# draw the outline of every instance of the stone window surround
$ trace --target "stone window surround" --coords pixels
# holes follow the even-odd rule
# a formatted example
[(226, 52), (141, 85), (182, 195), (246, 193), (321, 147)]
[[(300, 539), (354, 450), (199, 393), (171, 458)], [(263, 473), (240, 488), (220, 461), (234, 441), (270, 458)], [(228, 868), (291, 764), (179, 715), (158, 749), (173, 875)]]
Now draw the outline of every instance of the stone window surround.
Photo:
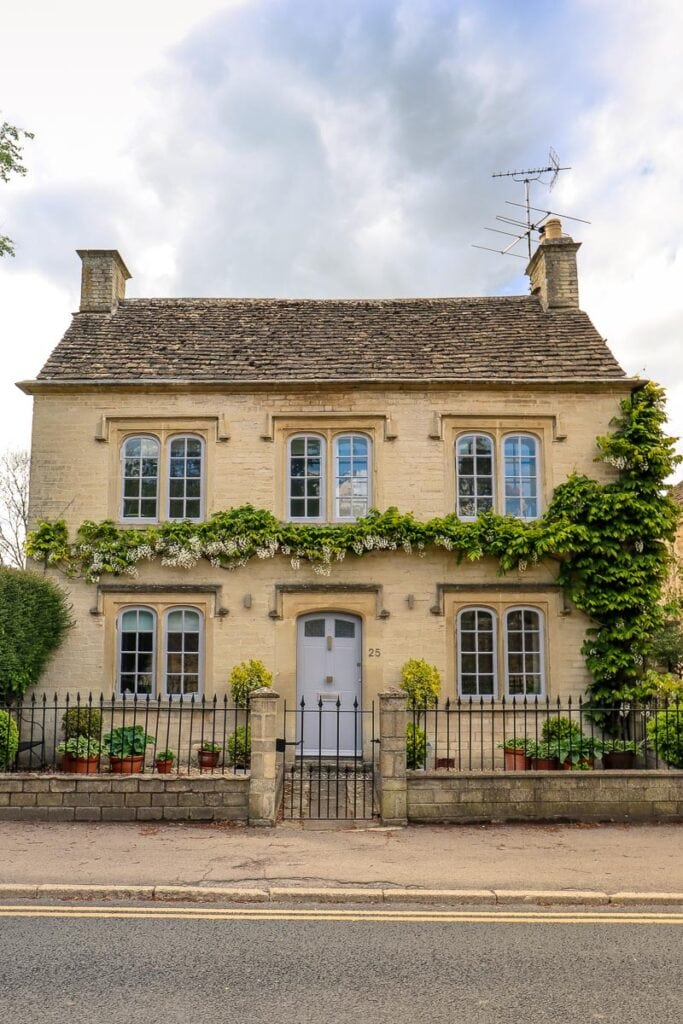
[(216, 600), (215, 587), (209, 593), (206, 588), (179, 589), (168, 587), (163, 589), (139, 585), (126, 589), (124, 584), (114, 589), (104, 588), (100, 595), (101, 603), (101, 613), (105, 628), (104, 651), (103, 693), (119, 694), (119, 624), (122, 613), (128, 609), (145, 608), (155, 613), (155, 650), (154, 665), (155, 680), (152, 699), (166, 699), (164, 654), (167, 612), (178, 609), (187, 609), (199, 612), (201, 618), (200, 655), (200, 680), (199, 697), (213, 695), (213, 681), (211, 675), (211, 653), (213, 638), (213, 620), (223, 609), (214, 610)]
[(494, 416), (483, 414), (435, 414), (430, 437), (444, 442), (444, 503), (446, 512), (451, 512), (457, 508), (457, 441), (460, 437), (471, 434), (485, 434), (494, 441), (494, 509), (502, 514), (502, 505), (504, 493), (504, 472), (503, 441), (505, 436), (525, 434), (533, 437), (537, 440), (539, 517), (548, 506), (552, 492), (551, 463), (550, 454), (552, 444), (566, 441), (566, 436), (556, 415), (505, 414)]

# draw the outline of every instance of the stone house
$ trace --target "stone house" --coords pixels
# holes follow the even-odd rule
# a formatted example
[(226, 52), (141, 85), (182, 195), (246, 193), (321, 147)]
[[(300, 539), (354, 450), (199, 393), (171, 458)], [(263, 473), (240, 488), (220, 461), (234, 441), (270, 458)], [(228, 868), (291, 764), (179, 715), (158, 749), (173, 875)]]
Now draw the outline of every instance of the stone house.
[[(577, 244), (552, 220), (529, 265), (530, 296), (325, 301), (217, 298), (126, 299), (128, 271), (118, 251), (82, 250), (81, 308), (36, 379), (18, 385), (34, 399), (31, 493), (32, 515), (66, 520), (72, 537), (83, 520), (112, 520), (121, 527), (155, 524), (168, 519), (200, 521), (216, 512), (249, 503), (282, 519), (317, 525), (352, 522), (373, 507), (412, 511), (420, 521), (454, 512), (467, 522), (488, 508), (530, 521), (544, 513), (555, 487), (574, 471), (607, 480), (614, 470), (595, 461), (595, 436), (604, 433), (633, 386), (578, 303)], [(588, 621), (560, 593), (552, 564), (530, 565), (501, 578), (493, 558), (459, 564), (446, 550), (429, 549), (419, 554), (381, 550), (333, 564), (329, 578), (280, 554), (228, 572), (201, 559), (193, 568), (142, 561), (137, 577), (103, 575), (98, 583), (60, 579), (70, 593), (76, 625), (41, 681), (46, 693), (224, 694), (232, 665), (258, 657), (274, 672), (276, 690), (289, 702), (333, 697), (367, 706), (383, 690), (398, 683), (405, 659), (424, 657), (441, 671), (444, 697), (579, 696), (588, 677), (580, 650)]]

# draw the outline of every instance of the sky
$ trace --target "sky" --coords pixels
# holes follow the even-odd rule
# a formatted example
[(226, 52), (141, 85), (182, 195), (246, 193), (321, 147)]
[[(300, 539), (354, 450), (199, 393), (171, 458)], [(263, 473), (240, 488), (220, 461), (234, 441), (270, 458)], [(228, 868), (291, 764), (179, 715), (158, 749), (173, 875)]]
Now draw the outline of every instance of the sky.
[(128, 296), (234, 295), (326, 298), (520, 294), (528, 291), (523, 260), (473, 248), (472, 243), (500, 247), (508, 239), (485, 231), (523, 199), (523, 186), (492, 172), (547, 165), (550, 145), (568, 166), (549, 193), (548, 178), (531, 186), (534, 205), (584, 220), (562, 223), (578, 242), (580, 301), (628, 374), (653, 378), (668, 388), (671, 433), (683, 436), (683, 362), (679, 335), (683, 321), (683, 60), (683, 4), (678, 0), (242, 0), (122, 0), (111, 6), (84, 0), (24, 0), (0, 5), (0, 117), (36, 133), (23, 152), (29, 175), (0, 186), (0, 232), (14, 238), (17, 258), (0, 259), (0, 450), (29, 447), (31, 402), (13, 383), (35, 377), (79, 305), (80, 269), (76, 248), (118, 248), (131, 272)]

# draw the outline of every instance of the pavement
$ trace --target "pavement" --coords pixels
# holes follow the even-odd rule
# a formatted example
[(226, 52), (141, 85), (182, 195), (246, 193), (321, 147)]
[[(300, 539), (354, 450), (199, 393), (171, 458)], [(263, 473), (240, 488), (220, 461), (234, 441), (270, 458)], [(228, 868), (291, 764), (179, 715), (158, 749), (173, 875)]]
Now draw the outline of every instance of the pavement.
[(403, 828), (343, 828), (314, 830), (289, 823), (262, 830), (228, 824), (54, 823), (0, 822), (0, 898), (124, 898), (254, 902), (397, 902), (472, 903), (683, 904), (683, 825), (548, 825), (418, 826)]

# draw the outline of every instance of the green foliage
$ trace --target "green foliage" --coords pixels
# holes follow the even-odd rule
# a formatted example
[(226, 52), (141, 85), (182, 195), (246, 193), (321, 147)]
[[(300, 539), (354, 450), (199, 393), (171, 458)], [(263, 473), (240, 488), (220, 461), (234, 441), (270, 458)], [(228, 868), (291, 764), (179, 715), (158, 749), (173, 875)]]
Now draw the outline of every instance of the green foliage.
[(84, 703), (84, 705), (70, 707), (62, 716), (62, 727), (66, 738), (81, 736), (94, 738), (99, 740), (102, 726), (102, 717), (100, 709)]
[(517, 751), (523, 751), (527, 753), (529, 748), (533, 741), (525, 737), (516, 736), (518, 737), (508, 737), (502, 742), (498, 744), (498, 748)]
[(544, 742), (567, 745), (570, 743), (580, 743), (582, 732), (580, 725), (566, 717), (553, 717), (547, 719), (544, 723), (542, 729), (542, 738)]
[(103, 747), (110, 756), (121, 757), (127, 757), (135, 755), (141, 755), (145, 753), (146, 746), (155, 742), (155, 737), (145, 733), (142, 725), (117, 727), (103, 737)]
[(465, 560), (496, 558), (501, 574), (544, 562), (558, 562), (558, 581), (567, 595), (592, 621), (583, 650), (593, 680), (591, 694), (594, 707), (613, 708), (625, 689), (638, 682), (666, 615), (660, 599), (670, 566), (669, 546), (674, 536), (680, 510), (663, 485), (680, 460), (674, 453), (674, 441), (665, 435), (664, 391), (648, 383), (623, 402), (612, 433), (597, 439), (598, 458), (614, 468), (614, 478), (606, 484), (574, 474), (556, 489), (548, 509), (539, 520), (528, 522), (487, 511), (472, 522), (461, 522), (454, 513), (422, 523), (395, 508), (371, 513), (354, 523), (327, 525), (281, 523), (269, 512), (248, 505), (217, 513), (204, 523), (170, 522), (137, 530), (117, 527), (112, 521), (84, 522), (70, 543), (64, 521), (40, 523), (27, 539), (27, 553), (34, 559), (95, 583), (104, 573), (136, 575), (138, 563), (159, 559), (163, 565), (191, 569), (203, 558), (216, 568), (237, 569), (253, 558), (288, 557), (296, 570), (305, 561), (319, 574), (328, 576), (333, 563), (382, 551), (423, 554), (429, 549), (450, 552), (456, 565)]
[(415, 707), (418, 711), (435, 706), (440, 693), (441, 681), (440, 675), (436, 667), (427, 663), (424, 659), (410, 659), (403, 664), (400, 687), (408, 696), (409, 704)]
[(155, 757), (155, 762), (168, 762), (166, 761), (174, 762), (176, 759), (176, 754), (173, 750), (169, 749), (165, 749), (156, 752)]
[(673, 619), (665, 620), (652, 638), (651, 653), (651, 661), (664, 672), (669, 673), (683, 674), (683, 628), (680, 621)]
[(656, 754), (672, 767), (683, 768), (683, 703), (676, 702), (665, 710), (658, 712), (648, 723), (646, 728), (648, 739)]
[(17, 726), (15, 722), (7, 711), (0, 709), (0, 771), (6, 771), (13, 767), (18, 750), (19, 738), (19, 734)]
[(49, 579), (34, 572), (0, 567), (0, 698), (7, 701), (22, 697), (29, 686), (37, 683), (51, 654), (61, 643), (71, 625), (70, 610), (66, 596), (58, 586)]
[(271, 688), (273, 679), (272, 675), (260, 660), (251, 659), (233, 667), (229, 679), (231, 695), (237, 708), (247, 708), (250, 693), (262, 687)]
[(251, 749), (251, 731), (250, 727), (244, 726), (238, 726), (235, 731), (229, 736), (227, 744), (228, 764), (234, 766), (245, 768), (249, 767), (250, 763)]
[(222, 748), (221, 744), (211, 741), (204, 741), (200, 743), (200, 744), (198, 749), (203, 752), (210, 753), (219, 753)]
[(427, 744), (426, 731), (412, 722), (408, 722), (406, 726), (406, 741), (407, 769), (412, 770), (426, 767), (426, 756)]
[[(0, 124), (0, 181), (7, 183), (13, 174), (22, 176), (28, 172), (22, 162), (22, 140), (34, 138), (32, 133), (18, 128), (5, 121)], [(0, 234), (0, 257), (6, 255), (15, 256), (14, 246), (11, 239), (7, 236)]]
[(101, 745), (98, 740), (86, 734), (77, 734), (64, 741), (60, 742), (57, 749), (59, 753), (65, 753), (73, 757), (82, 758), (88, 758), (99, 756), (102, 750)]

